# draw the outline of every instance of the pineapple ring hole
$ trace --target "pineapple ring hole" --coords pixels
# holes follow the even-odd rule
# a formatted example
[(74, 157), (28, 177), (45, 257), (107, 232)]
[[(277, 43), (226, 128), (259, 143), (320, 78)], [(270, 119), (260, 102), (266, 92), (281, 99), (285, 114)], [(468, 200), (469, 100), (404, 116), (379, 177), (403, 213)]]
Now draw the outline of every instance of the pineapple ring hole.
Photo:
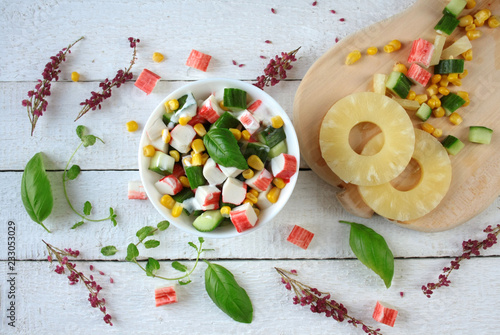
[(369, 152), (362, 153), (362, 151), (368, 141), (372, 139), (376, 135), (382, 132), (380, 127), (374, 123), (370, 122), (360, 122), (353, 127), (350, 131), (349, 136), (349, 144), (354, 151), (359, 155), (370, 156), (377, 154), (383, 147), (383, 143), (376, 149), (369, 150)]
[(396, 190), (404, 192), (411, 190), (418, 186), (422, 178), (422, 168), (418, 161), (413, 158), (411, 158), (410, 162), (406, 167), (404, 171), (394, 179), (389, 182)]

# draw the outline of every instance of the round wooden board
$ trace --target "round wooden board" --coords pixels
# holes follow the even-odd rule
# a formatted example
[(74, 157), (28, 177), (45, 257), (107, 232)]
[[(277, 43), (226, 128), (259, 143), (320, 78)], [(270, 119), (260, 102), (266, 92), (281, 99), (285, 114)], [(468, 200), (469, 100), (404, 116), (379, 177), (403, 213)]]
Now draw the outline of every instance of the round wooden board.
[[(396, 61), (407, 65), (407, 59), (413, 40), (420, 38), (433, 42), (436, 34), (433, 28), (441, 17), (441, 13), (447, 1), (418, 0), (411, 8), (396, 16), (368, 27), (342, 40), (329, 50), (314, 63), (304, 77), (296, 93), (294, 102), (293, 121), (299, 139), (301, 154), (311, 169), (332, 186), (340, 187), (344, 184), (328, 167), (322, 157), (319, 145), (319, 130), (323, 117), (334, 103), (341, 98), (353, 92), (372, 90), (372, 78), (375, 73), (389, 74)], [(451, 156), (453, 175), (449, 191), (437, 208), (425, 216), (413, 221), (398, 224), (405, 227), (426, 232), (439, 231), (450, 229), (467, 221), (489, 206), (500, 193), (500, 28), (491, 29), (487, 25), (477, 28), (483, 32), (482, 38), (472, 41), (474, 60), (466, 63), (468, 74), (461, 87), (449, 86), (452, 92), (463, 90), (469, 92), (471, 104), (457, 111), (462, 115), (464, 122), (458, 126), (452, 125), (446, 117), (428, 119), (432, 125), (443, 129), (443, 138), (447, 135), (454, 135), (465, 143), (465, 148), (455, 156)], [(482, 125), (494, 130), (492, 141), (489, 145), (474, 144), (468, 141), (468, 128), (474, 125)], [(500, 1), (479, 1), (475, 9), (465, 11), (461, 14), (474, 13), (479, 9), (488, 8), (494, 13), (500, 14)], [(383, 46), (393, 39), (398, 39), (404, 44), (400, 51), (389, 54), (382, 52)], [(355, 49), (362, 50), (363, 57), (356, 63), (349, 66), (344, 65), (346, 54)], [(447, 40), (446, 47), (464, 34), (464, 29), (459, 27)], [(378, 46), (379, 54), (372, 56), (366, 55), (365, 50), (371, 46)], [(409, 111), (415, 126), (419, 127), (421, 122)], [(412, 87), (416, 92), (424, 92), (422, 88)]]

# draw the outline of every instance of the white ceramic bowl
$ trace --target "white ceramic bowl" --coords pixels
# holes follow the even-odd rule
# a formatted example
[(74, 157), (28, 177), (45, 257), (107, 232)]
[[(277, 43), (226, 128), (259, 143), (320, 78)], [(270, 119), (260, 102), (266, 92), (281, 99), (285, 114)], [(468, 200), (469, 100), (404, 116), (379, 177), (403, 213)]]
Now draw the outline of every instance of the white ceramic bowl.
[[(297, 181), (300, 157), (298, 140), (291, 121), (281, 106), (269, 95), (262, 90), (249, 83), (230, 79), (213, 78), (189, 83), (167, 95), (163, 101), (153, 111), (144, 127), (139, 146), (139, 170), (142, 182), (149, 199), (161, 215), (172, 224), (182, 230), (200, 236), (212, 238), (225, 238), (243, 235), (252, 232), (269, 223), (283, 208), (290, 197)], [(289, 154), (295, 155), (297, 162), (297, 171), (282, 191), (277, 202), (268, 208), (260, 212), (259, 219), (255, 227), (239, 234), (231, 224), (221, 226), (210, 232), (200, 232), (192, 226), (193, 218), (188, 216), (184, 213), (179, 217), (175, 218), (171, 215), (170, 211), (160, 203), (161, 195), (156, 189), (155, 184), (162, 176), (148, 169), (150, 158), (143, 155), (143, 146), (150, 144), (146, 131), (156, 119), (161, 118), (164, 112), (164, 102), (179, 97), (189, 92), (193, 94), (197, 100), (205, 100), (212, 92), (216, 92), (228, 87), (245, 90), (252, 101), (260, 99), (266, 107), (272, 114), (281, 116), (284, 121), (284, 126)]]

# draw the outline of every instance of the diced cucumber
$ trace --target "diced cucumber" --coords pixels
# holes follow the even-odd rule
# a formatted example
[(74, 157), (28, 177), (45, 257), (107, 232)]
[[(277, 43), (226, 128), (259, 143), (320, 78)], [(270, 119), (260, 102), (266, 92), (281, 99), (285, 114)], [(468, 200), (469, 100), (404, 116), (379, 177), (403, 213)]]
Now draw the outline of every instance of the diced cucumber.
[(456, 94), (452, 93), (449, 93), (449, 94), (440, 98), (441, 103), (441, 107), (443, 107), (446, 113), (446, 117), (450, 115), (467, 102), (462, 98)]
[(231, 112), (227, 111), (221, 115), (212, 125), (210, 128), (227, 128), (227, 129), (231, 128), (235, 128), (239, 126), (240, 124), (239, 120), (238, 120)]
[(188, 96), (187, 94), (185, 95), (184, 95), (177, 99), (179, 104), (179, 106), (177, 110), (181, 109), (183, 107), (187, 100)]
[(223, 103), (225, 107), (231, 110), (237, 111), (246, 109), (247, 101), (247, 95), (246, 91), (240, 89), (234, 88), (224, 88)]
[(252, 155), (256, 155), (260, 158), (262, 162), (266, 162), (270, 149), (268, 146), (262, 143), (258, 142), (248, 142), (244, 144), (243, 144), (241, 148), (242, 153), (246, 160), (247, 159)]
[(432, 109), (426, 103), (422, 103), (422, 105), (420, 105), (420, 107), (417, 111), (415, 115), (420, 119), (423, 121), (425, 121), (430, 117), (432, 113)]
[(191, 214), (192, 216), (196, 216), (197, 217), (204, 213), (204, 211), (202, 210), (194, 210)]
[(278, 156), (282, 153), (287, 153), (287, 145), (286, 140), (283, 140), (272, 148), (271, 148), (269, 152), (268, 159), (271, 159)]
[(386, 87), (392, 92), (400, 97), (404, 99), (407, 97), (410, 90), (412, 84), (409, 78), (402, 73), (401, 72), (393, 71), (389, 76), (386, 82)]
[(469, 133), (468, 138), (470, 142), (482, 144), (490, 144), (492, 138), (493, 130), (489, 128), (482, 126), (470, 126), (469, 129)]
[(173, 112), (165, 112), (162, 117), (162, 121), (167, 127), (171, 119), (174, 114)]
[(445, 13), (443, 16), (434, 28), (438, 33), (447, 35), (451, 35), (458, 25), (460, 21), (454, 16), (450, 14)]
[(160, 151), (156, 151), (154, 156), (152, 157), (150, 161), (149, 170), (153, 171), (159, 174), (166, 176), (172, 174), (174, 167), (175, 163), (175, 159), (171, 156), (164, 153)]
[(176, 202), (183, 203), (184, 201), (185, 200), (194, 197), (194, 193), (191, 189), (187, 188), (183, 188), (180, 192), (175, 195), (172, 196), (172, 197)]
[(208, 210), (203, 213), (194, 220), (193, 223), (194, 228), (201, 232), (205, 232), (212, 231), (220, 225), (224, 218), (220, 212), (220, 210)]
[(467, 0), (451, 0), (448, 4), (443, 10), (443, 14), (447, 14), (451, 15), (455, 17), (458, 17), (467, 4)]
[(465, 60), (463, 59), (442, 59), (444, 60), (440, 60), (438, 64), (434, 67), (434, 74), (443, 74), (458, 73), (462, 73), (464, 72), (464, 68)]
[(285, 139), (286, 139), (286, 135), (284, 130), (283, 127), (277, 128), (271, 127), (273, 126), (269, 126), (257, 134), (257, 138), (260, 139), (258, 140), (268, 146), (270, 148), (272, 148), (279, 143)]
[(456, 155), (458, 152), (462, 150), (465, 145), (464, 143), (457, 138), (451, 135), (449, 135), (443, 140), (442, 144), (449, 154), (454, 155)]
[(206, 184), (206, 180), (203, 175), (203, 166), (186, 166), (185, 169), (186, 176), (188, 179), (191, 189), (195, 189), (198, 187)]

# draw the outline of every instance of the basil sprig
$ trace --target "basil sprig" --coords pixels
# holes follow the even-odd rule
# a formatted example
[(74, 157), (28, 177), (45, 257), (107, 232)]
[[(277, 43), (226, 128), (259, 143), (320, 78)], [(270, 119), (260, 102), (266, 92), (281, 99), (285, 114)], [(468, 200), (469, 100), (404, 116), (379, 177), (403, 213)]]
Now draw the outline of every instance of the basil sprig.
[(31, 219), (42, 226), (46, 231), (50, 233), (50, 230), (46, 228), (43, 222), (51, 213), (53, 206), (53, 197), (50, 182), (44, 166), (41, 153), (37, 153), (29, 161), (26, 166), (22, 176), (21, 187), (21, 195), (23, 204), (27, 212)]
[(208, 294), (214, 303), (226, 314), (236, 321), (244, 323), (251, 323), (253, 316), (253, 309), (251, 301), (246, 292), (236, 281), (232, 273), (225, 268), (219, 265), (211, 263), (205, 260), (208, 266), (205, 272), (205, 287)]
[(242, 153), (234, 136), (230, 130), (223, 128), (213, 128), (207, 132), (203, 139), (204, 144), (209, 155), (216, 163), (225, 167), (235, 167), (242, 170), (248, 169), (248, 165)]
[(344, 221), (339, 222), (351, 225), (349, 243), (352, 250), (358, 259), (366, 266), (372, 270), (382, 278), (387, 288), (391, 286), (392, 279), (394, 274), (394, 257), (384, 238), (372, 229), (361, 224)]

